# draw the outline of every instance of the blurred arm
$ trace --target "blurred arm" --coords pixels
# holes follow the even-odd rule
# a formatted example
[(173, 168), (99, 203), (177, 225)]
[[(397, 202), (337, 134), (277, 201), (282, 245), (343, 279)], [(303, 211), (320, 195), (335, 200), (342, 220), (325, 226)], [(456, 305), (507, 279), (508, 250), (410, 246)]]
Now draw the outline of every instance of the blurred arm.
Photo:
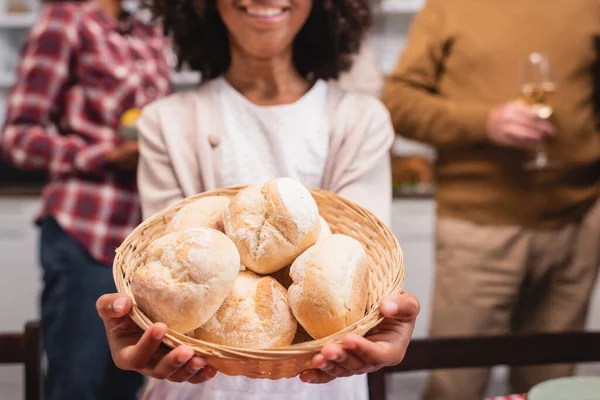
[(17, 74), (17, 80), (8, 98), (7, 118), (0, 144), (5, 157), (18, 168), (44, 171), (54, 175), (77, 173), (102, 173), (107, 153), (114, 147), (113, 143), (88, 144), (82, 137), (75, 135), (61, 135), (52, 118), (52, 112), (58, 104), (59, 97), (69, 78), (71, 61), (78, 42), (77, 15), (66, 6), (60, 5), (49, 5), (45, 10), (27, 40)]
[(373, 99), (372, 103), (364, 107), (364, 113), (359, 122), (347, 135), (338, 154), (337, 162), (342, 166), (341, 172), (334, 181), (330, 190), (364, 207), (373, 213), (384, 223), (389, 226), (391, 222), (391, 210), (392, 192), (390, 158), (390, 150), (393, 143), (394, 135), (388, 112), (378, 100)]
[(138, 122), (140, 154), (138, 166), (138, 188), (141, 202), (143, 219), (147, 218), (185, 197), (176, 177), (165, 143), (162, 130), (158, 121), (158, 116), (154, 107), (150, 106), (144, 109)]
[(444, 64), (446, 53), (451, 49), (451, 40), (446, 32), (447, 26), (442, 3), (444, 1), (430, 0), (414, 20), (404, 52), (399, 62), (389, 77), (383, 92), (383, 100), (390, 112), (395, 131), (405, 137), (427, 143), (439, 148), (459, 147), (486, 140), (486, 126), (490, 108), (475, 103), (457, 102), (440, 97), (437, 93), (439, 76)]

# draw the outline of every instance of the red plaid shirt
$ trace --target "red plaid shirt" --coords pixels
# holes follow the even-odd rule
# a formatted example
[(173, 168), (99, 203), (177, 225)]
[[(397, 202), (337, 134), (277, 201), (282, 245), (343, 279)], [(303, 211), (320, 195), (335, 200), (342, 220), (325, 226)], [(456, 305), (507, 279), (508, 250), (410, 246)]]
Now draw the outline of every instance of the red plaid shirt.
[(112, 264), (115, 249), (141, 220), (141, 214), (134, 173), (116, 173), (105, 168), (106, 155), (123, 141), (118, 132), (122, 114), (128, 109), (141, 107), (172, 91), (166, 57), (167, 41), (157, 29), (127, 15), (119, 21), (108, 19), (93, 2), (82, 3), (58, 3), (47, 6), (26, 41), (17, 75), (17, 81), (8, 98), (7, 118), (1, 142), (4, 156), (18, 168), (48, 171), (49, 181), (43, 192), (44, 207), (40, 217), (53, 216), (66, 232), (85, 247), (93, 258), (104, 264)]

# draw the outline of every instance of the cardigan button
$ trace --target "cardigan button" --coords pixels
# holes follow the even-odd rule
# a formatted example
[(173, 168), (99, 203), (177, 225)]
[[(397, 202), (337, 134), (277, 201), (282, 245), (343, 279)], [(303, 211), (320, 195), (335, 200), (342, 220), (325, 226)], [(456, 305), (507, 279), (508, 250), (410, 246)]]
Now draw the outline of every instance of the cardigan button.
[(214, 135), (209, 135), (208, 138), (208, 140), (210, 144), (213, 148), (218, 146), (220, 143), (220, 141), (218, 137)]

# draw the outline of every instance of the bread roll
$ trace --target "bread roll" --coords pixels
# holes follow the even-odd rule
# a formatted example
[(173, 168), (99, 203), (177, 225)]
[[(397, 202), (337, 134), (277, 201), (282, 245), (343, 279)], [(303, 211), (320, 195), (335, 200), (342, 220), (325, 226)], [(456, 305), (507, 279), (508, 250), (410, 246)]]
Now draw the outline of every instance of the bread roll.
[(208, 228), (197, 228), (167, 234), (151, 243), (147, 250), (147, 261), (136, 269), (132, 278), (131, 285), (135, 300), (144, 313), (154, 321), (163, 322), (171, 329), (184, 333), (192, 331), (206, 322), (218, 309), (233, 286), (240, 267), (239, 255), (233, 242), (221, 232)]
[(215, 315), (205, 324), (193, 333), (196, 338), (205, 341), (229, 346), (247, 348), (270, 348), (290, 345), (293, 341), (296, 333), (297, 323), (289, 307), (286, 290), (270, 276), (262, 277), (250, 271), (242, 271), (238, 276), (231, 291)]
[(320, 224), (317, 206), (309, 191), (301, 184), (289, 178), (279, 178), (260, 185), (252, 185), (239, 192), (225, 209), (223, 220), (225, 232), (237, 246), (242, 263), (245, 267), (259, 274), (268, 274), (279, 270), (290, 264), (305, 250), (316, 242), (320, 231)]
[[(289, 274), (290, 272), (291, 265), (289, 265), (271, 274), (271, 276), (281, 284), (284, 288), (288, 289), (291, 284), (292, 284), (292, 280)], [(332, 235), (332, 233), (327, 223), (323, 217), (320, 217), (320, 231), (319, 236), (317, 242)]]
[(324, 218), (320, 216), (320, 231), (319, 235), (318, 240), (321, 240), (332, 235), (332, 232), (328, 224)]
[(166, 233), (170, 233), (198, 227), (205, 227), (214, 229), (223, 232), (222, 213), (231, 200), (227, 197), (215, 196), (211, 196), (198, 199), (184, 206), (175, 214), (173, 218), (167, 226)]
[(356, 239), (343, 235), (335, 234), (320, 241), (302, 254), (291, 266), (290, 273), (293, 284), (289, 287), (288, 294), (291, 309), (298, 321), (313, 338), (319, 339), (338, 332), (358, 321), (365, 315), (368, 290), (368, 260), (363, 247)]

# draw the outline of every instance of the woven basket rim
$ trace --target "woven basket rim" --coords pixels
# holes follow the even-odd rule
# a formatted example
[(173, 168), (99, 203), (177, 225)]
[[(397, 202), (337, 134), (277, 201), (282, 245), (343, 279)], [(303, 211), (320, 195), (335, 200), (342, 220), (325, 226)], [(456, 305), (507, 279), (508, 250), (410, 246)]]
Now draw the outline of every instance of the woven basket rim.
[[(356, 333), (362, 336), (380, 323), (383, 319), (378, 307), (371, 307), (359, 321), (341, 331), (324, 338), (293, 344), (289, 346), (274, 348), (245, 348), (222, 345), (193, 338), (168, 328), (163, 341), (164, 343), (173, 347), (180, 344), (188, 344), (200, 355), (240, 361), (247, 360), (269, 361), (287, 359), (303, 355), (318, 353), (324, 345), (331, 343), (340, 343), (343, 336), (349, 333)], [(145, 229), (160, 219), (164, 221), (166, 216), (173, 214), (184, 205), (201, 198), (211, 196), (222, 196), (224, 192), (236, 192), (250, 185), (237, 185), (200, 193), (186, 198), (168, 206), (159, 212), (146, 219), (133, 230), (116, 250), (116, 256), (113, 265), (113, 275), (118, 293), (125, 294), (133, 299), (133, 307), (129, 315), (139, 327), (145, 331), (153, 323), (137, 305), (134, 296), (126, 291), (126, 282), (129, 277), (125, 266), (119, 262), (133, 239), (142, 235)], [(341, 203), (345, 206), (344, 213), (365, 217), (373, 221), (382, 230), (381, 235), (392, 241), (390, 250), (394, 252), (394, 259), (397, 264), (397, 272), (393, 277), (389, 277), (384, 290), (377, 302), (383, 297), (392, 294), (402, 292), (404, 281), (403, 253), (397, 239), (390, 229), (377, 218), (373, 213), (361, 206), (335, 193), (320, 189), (309, 189), (312, 195), (329, 198)], [(327, 221), (327, 214), (322, 214), (323, 218)]]

